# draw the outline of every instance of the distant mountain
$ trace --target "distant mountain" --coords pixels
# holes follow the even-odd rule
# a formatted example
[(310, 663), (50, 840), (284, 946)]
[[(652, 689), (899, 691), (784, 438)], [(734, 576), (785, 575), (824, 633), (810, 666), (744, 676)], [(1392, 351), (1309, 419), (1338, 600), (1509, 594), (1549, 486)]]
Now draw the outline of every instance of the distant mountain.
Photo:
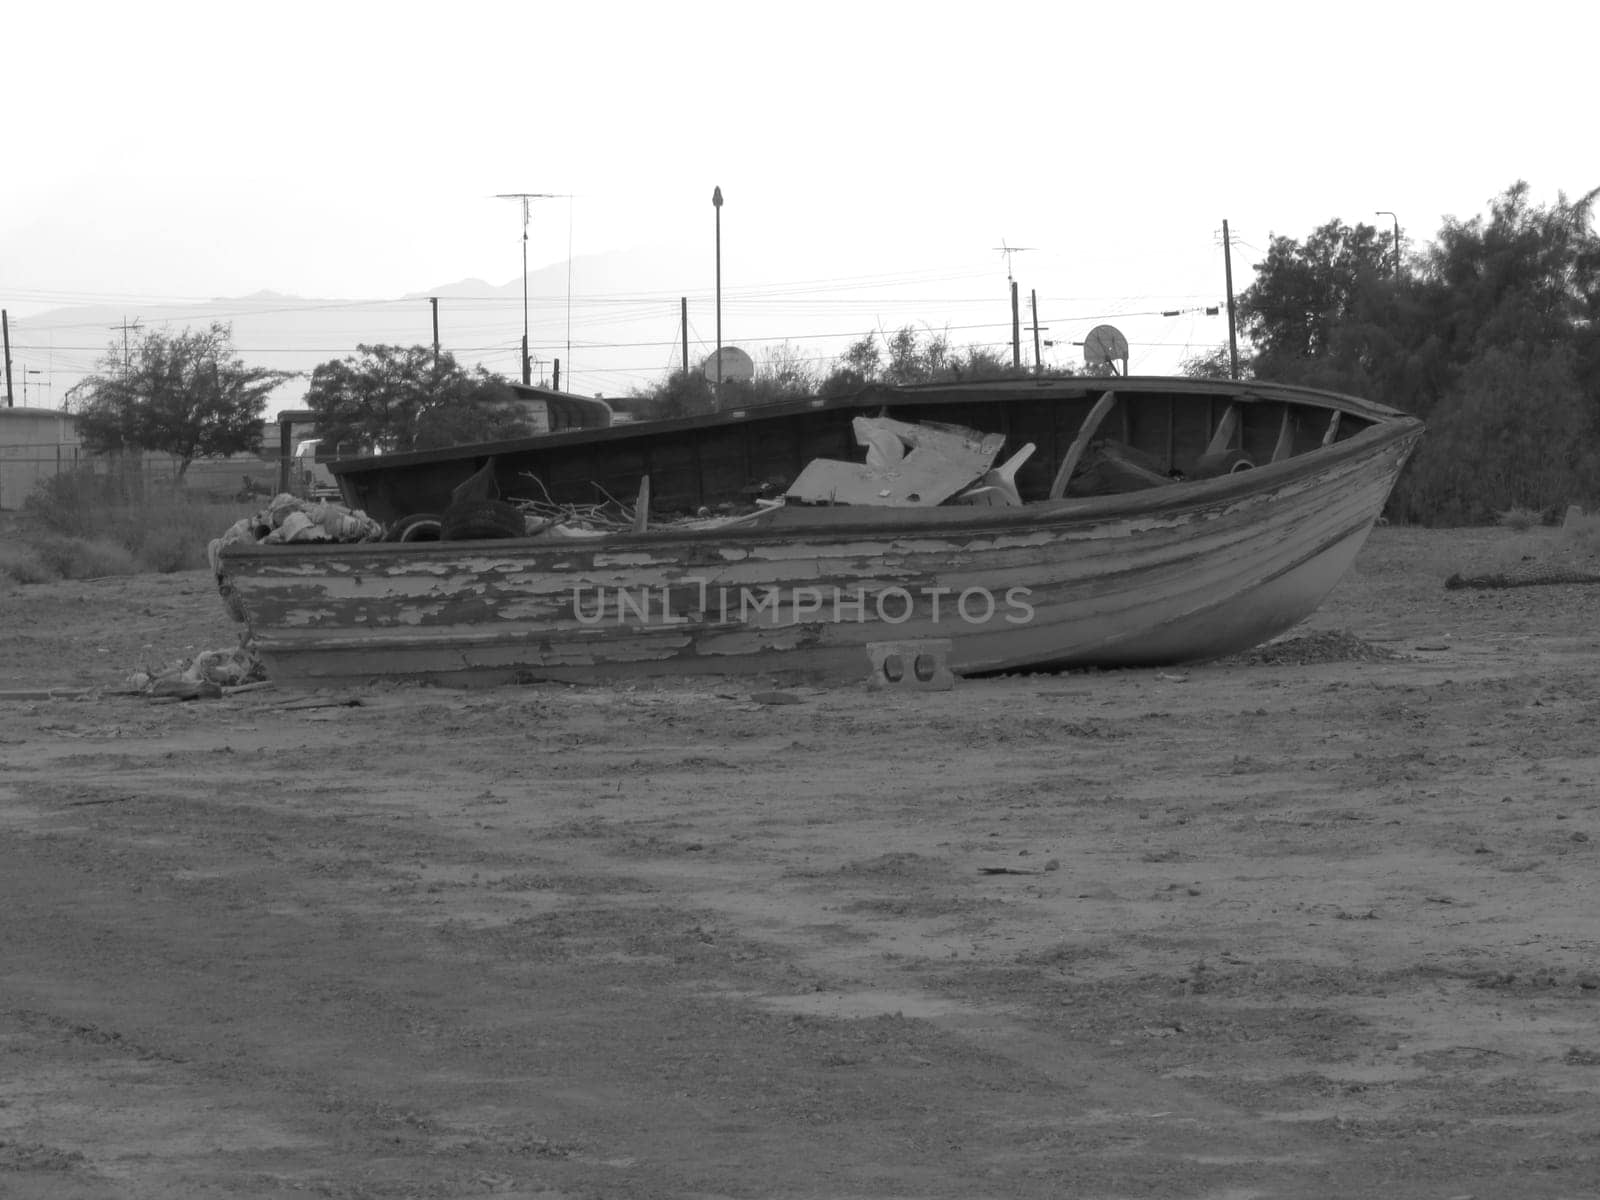
[[(26, 382), (29, 404), (60, 408), (68, 391), (130, 339), (160, 326), (177, 329), (220, 321), (231, 325), (235, 347), (247, 363), (299, 373), (272, 396), (270, 411), (302, 405), (308, 374), (320, 363), (354, 355), (361, 344), (427, 345), (433, 341), (433, 298), (438, 298), (439, 343), (463, 363), (519, 379), (524, 287), (521, 275), (498, 285), (475, 277), (444, 283), (393, 299), (310, 298), (269, 290), (189, 304), (69, 307), (11, 321), (14, 390), (19, 405)], [(674, 250), (647, 249), (587, 256), (529, 271), (527, 316), (535, 379), (551, 380), (557, 359), (563, 360), (563, 386), (613, 396), (658, 379), (680, 358), (680, 297), (710, 290)], [(704, 353), (697, 337), (691, 352)]]

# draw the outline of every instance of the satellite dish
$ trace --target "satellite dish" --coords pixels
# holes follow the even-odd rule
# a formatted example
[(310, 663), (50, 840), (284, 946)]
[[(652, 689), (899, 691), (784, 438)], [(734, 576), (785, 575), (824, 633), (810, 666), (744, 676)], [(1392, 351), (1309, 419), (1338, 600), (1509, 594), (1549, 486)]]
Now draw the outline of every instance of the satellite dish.
[(1123, 374), (1126, 374), (1129, 351), (1129, 345), (1124, 335), (1114, 326), (1103, 324), (1093, 328), (1086, 337), (1083, 344), (1083, 354), (1086, 365), (1095, 366), (1114, 363), (1119, 360), (1123, 363)]
[(704, 359), (703, 374), (710, 382), (747, 381), (755, 375), (755, 365), (749, 354), (737, 347), (726, 346)]

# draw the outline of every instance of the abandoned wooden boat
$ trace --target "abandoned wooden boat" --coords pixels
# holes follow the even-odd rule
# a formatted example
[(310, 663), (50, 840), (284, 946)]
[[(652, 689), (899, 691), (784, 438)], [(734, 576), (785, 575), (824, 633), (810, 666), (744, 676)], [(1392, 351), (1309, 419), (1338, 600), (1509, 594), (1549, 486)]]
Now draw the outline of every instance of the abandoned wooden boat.
[[(269, 675), (311, 685), (398, 676), (465, 684), (541, 679), (579, 681), (700, 672), (860, 680), (883, 665), (886, 644), (955, 674), (1182, 662), (1236, 653), (1287, 630), (1315, 609), (1357, 555), (1423, 429), (1415, 418), (1359, 398), (1270, 383), (1157, 378), (1047, 379), (869, 389), (851, 396), (332, 464), (346, 503), (387, 524), (445, 507), (468, 478), (491, 479), (503, 499), (579, 504), (649, 492), (636, 526), (614, 535), (388, 543), (230, 546), (220, 555), (219, 582), (249, 625)], [(970, 431), (969, 446), (1002, 461), (942, 504), (907, 485), (912, 460), (859, 464), (865, 429), (903, 433), (914, 450), (919, 427)], [(768, 493), (790, 502), (731, 519), (713, 512)]]

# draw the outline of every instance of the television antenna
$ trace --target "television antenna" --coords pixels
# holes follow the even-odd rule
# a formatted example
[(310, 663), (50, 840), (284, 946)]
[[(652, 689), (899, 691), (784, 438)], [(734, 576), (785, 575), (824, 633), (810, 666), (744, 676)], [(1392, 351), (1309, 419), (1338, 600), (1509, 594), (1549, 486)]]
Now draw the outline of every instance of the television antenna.
[(1012, 265), (1012, 256), (1017, 253), (1035, 250), (1035, 247), (1018, 246), (1016, 247), (1010, 246), (1003, 237), (1001, 246), (992, 249), (1004, 255), (1006, 259), (1008, 283), (1013, 282)]

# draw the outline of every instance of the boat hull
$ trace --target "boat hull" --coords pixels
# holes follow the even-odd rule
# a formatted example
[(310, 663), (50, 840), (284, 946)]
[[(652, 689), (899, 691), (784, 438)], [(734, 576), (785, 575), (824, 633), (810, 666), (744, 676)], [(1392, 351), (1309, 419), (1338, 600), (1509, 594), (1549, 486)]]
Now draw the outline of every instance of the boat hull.
[(1349, 567), (1376, 519), (1422, 428), (1409, 420), (1375, 425), (1334, 446), (1237, 475), (1140, 492), (995, 509), (933, 508), (913, 512), (830, 508), (784, 512), (779, 526), (754, 530), (667, 532), (569, 542), (522, 539), (493, 542), (231, 547), (223, 555), (223, 587), (237, 598), (269, 675), (278, 681), (316, 685), (403, 676), (466, 685), (538, 679), (588, 681), (670, 674), (774, 675), (828, 680), (865, 679), (874, 643), (927, 641), (957, 674), (1192, 661), (1240, 651), (1281, 633), (1313, 611)]

